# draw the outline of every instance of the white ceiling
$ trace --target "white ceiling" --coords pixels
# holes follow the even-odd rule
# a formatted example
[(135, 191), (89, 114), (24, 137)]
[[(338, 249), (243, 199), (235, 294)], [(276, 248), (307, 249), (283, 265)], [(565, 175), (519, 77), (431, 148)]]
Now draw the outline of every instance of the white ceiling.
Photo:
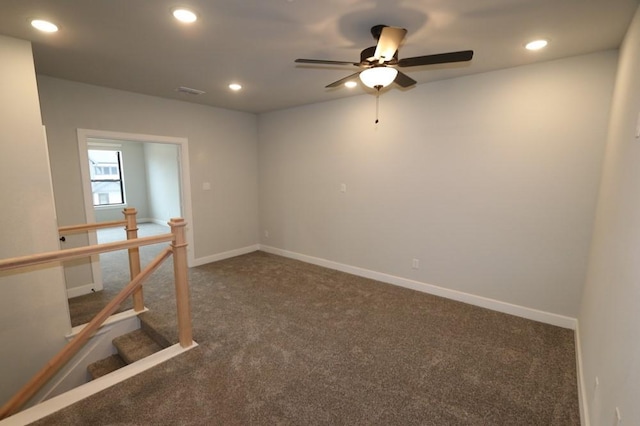
[[(639, 0), (183, 0), (0, 0), (0, 34), (32, 41), (37, 73), (55, 77), (135, 92), (249, 112), (263, 112), (365, 93), (363, 87), (324, 89), (325, 85), (357, 71), (356, 67), (311, 66), (294, 64), (295, 58), (313, 58), (359, 62), (360, 50), (376, 44), (369, 31), (373, 25), (382, 24), (407, 28), (409, 33), (400, 51), (400, 58), (470, 49), (476, 51), (471, 63), (403, 68), (404, 72), (420, 83), (619, 47)], [(189, 7), (199, 15), (198, 21), (190, 25), (180, 24), (171, 15), (171, 10), (178, 5)], [(29, 27), (29, 18), (49, 19), (59, 25), (60, 31), (53, 34), (40, 33)], [(529, 52), (522, 48), (525, 42), (538, 37), (550, 38), (551, 43), (545, 51)], [(206, 94), (198, 96), (182, 94), (174, 91), (179, 85), (204, 90)], [(226, 88), (230, 82), (239, 82), (245, 89), (236, 93)], [(410, 90), (393, 85), (389, 90)]]

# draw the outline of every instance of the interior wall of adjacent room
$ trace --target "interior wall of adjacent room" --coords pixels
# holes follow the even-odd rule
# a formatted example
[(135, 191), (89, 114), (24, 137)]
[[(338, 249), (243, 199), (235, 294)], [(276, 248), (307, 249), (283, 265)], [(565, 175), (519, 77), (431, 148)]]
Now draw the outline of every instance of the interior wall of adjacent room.
[[(576, 318), (585, 274), (618, 51), (603, 52), (420, 85), (407, 91), (393, 89), (380, 96), (380, 124), (375, 125), (375, 96), (365, 95), (259, 115), (259, 179), (261, 242), (268, 246), (561, 315)], [(413, 258), (419, 259), (419, 269), (412, 269)]]
[[(112, 147), (89, 146), (90, 149), (118, 150), (122, 152), (122, 171), (124, 179), (125, 190), (126, 206), (136, 208), (138, 219), (151, 218), (148, 203), (148, 189), (145, 152), (144, 144), (139, 142), (102, 140), (91, 140), (88, 142), (95, 141), (105, 144), (113, 144)], [(111, 206), (109, 207), (98, 207), (94, 209), (96, 222), (124, 220), (123, 210), (124, 206)]]
[[(193, 222), (194, 254), (196, 259), (257, 244), (257, 120), (256, 115), (178, 101), (164, 99), (43, 76), (38, 77), (43, 119), (47, 126), (54, 188), (58, 218), (61, 225), (85, 222), (78, 154), (76, 128), (93, 129), (138, 134), (183, 137), (188, 139)], [(211, 184), (211, 190), (203, 190), (203, 181)]]
[(178, 161), (178, 146), (171, 144), (157, 144), (144, 144), (144, 150), (146, 165), (145, 169), (147, 174), (146, 181), (147, 183), (150, 217), (153, 221), (162, 224), (166, 224), (172, 217), (181, 217), (180, 171)]
[[(591, 425), (612, 424), (617, 406), (624, 424), (640, 424), (640, 407), (636, 402), (640, 391), (640, 272), (638, 260), (640, 256), (640, 142), (638, 136), (640, 106), (640, 9), (636, 13), (621, 49), (603, 172), (588, 274), (579, 320), (584, 383), (589, 404)], [(599, 386), (594, 385), (598, 376)]]
[[(2, 241), (0, 245), (0, 259), (22, 256), (58, 250), (58, 237), (46, 144), (42, 124), (31, 46), (30, 42), (0, 36), (0, 94), (0, 182), (0, 198), (2, 202)], [(71, 330), (62, 269), (55, 264), (22, 273), (11, 271), (0, 274), (0, 361), (2, 368), (0, 391), (1, 406), (40, 369), (65, 343), (64, 335)]]

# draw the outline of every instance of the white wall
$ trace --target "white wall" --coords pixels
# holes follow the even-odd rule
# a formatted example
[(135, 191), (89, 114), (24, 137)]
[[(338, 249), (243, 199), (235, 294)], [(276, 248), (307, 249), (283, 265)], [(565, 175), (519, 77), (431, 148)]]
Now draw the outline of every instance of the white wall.
[[(41, 119), (30, 42), (0, 36), (0, 128), (0, 198), (2, 205), (2, 239), (0, 243), (0, 259), (58, 250), (58, 237), (46, 144)], [(15, 271), (0, 274), (0, 363), (2, 367), (0, 391), (1, 406), (40, 369), (65, 342), (64, 335), (71, 330), (61, 267), (49, 265), (22, 274)]]
[[(126, 207), (133, 207), (137, 209), (137, 219), (150, 218), (150, 212), (148, 206), (147, 178), (145, 152), (144, 144), (139, 142), (123, 141), (97, 140), (92, 139), (88, 142), (93, 142), (113, 144), (115, 147), (103, 147), (89, 146), (90, 149), (120, 150), (122, 154), (123, 175), (125, 182)], [(96, 222), (119, 220), (124, 220), (124, 216), (122, 212), (125, 206), (117, 206), (112, 207), (98, 207), (94, 209)]]
[[(60, 225), (85, 222), (76, 134), (77, 128), (188, 138), (193, 215), (194, 253), (196, 260), (233, 250), (255, 245), (257, 241), (257, 119), (255, 115), (132, 93), (67, 81), (44, 76), (38, 76), (43, 119), (47, 126), (56, 205)], [(211, 183), (211, 190), (202, 191), (202, 182)]]
[[(375, 97), (368, 95), (259, 115), (259, 178), (261, 242), (268, 246), (565, 316), (576, 318), (584, 280), (616, 65), (617, 51), (600, 53), (427, 84), (405, 91), (394, 89), (380, 96), (380, 125), (374, 125)], [(420, 270), (412, 270), (412, 258), (420, 259)], [(341, 184), (346, 183), (347, 193), (340, 193)]]
[[(634, 18), (620, 51), (620, 59), (613, 103), (590, 262), (579, 319), (584, 378), (592, 425), (614, 425), (616, 406), (620, 409), (623, 424), (640, 424), (640, 406), (637, 401), (640, 390), (640, 160), (640, 139), (635, 137), (640, 110), (640, 8)], [(599, 388), (595, 388), (595, 377), (599, 378)]]
[(181, 216), (180, 180), (178, 178), (180, 175), (178, 160), (178, 146), (169, 144), (145, 144), (144, 148), (146, 167), (146, 180), (148, 184), (148, 199), (150, 215), (149, 217), (160, 223), (165, 224), (172, 218)]

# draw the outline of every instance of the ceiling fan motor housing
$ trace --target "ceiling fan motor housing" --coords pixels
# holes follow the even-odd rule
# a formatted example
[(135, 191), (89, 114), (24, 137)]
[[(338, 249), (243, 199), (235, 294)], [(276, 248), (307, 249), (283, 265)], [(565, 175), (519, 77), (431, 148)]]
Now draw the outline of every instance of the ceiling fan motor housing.
[[(367, 65), (371, 65), (379, 61), (374, 57), (377, 46), (373, 46), (365, 49), (361, 51), (360, 58), (360, 65), (363, 66)], [(392, 60), (385, 62), (391, 66), (397, 64), (398, 58), (398, 51), (396, 51)]]
[(371, 28), (371, 33), (373, 37), (376, 41), (378, 41), (381, 35), (383, 28), (388, 27), (388, 25), (384, 25), (380, 24), (381, 25), (376, 25)]

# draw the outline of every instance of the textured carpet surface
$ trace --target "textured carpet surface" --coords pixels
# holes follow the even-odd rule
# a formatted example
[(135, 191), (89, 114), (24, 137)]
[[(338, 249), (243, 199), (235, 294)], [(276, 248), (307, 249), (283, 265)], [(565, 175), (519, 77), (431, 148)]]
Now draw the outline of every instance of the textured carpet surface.
[[(279, 424), (314, 425), (318, 424), (445, 425), (579, 425), (574, 339), (574, 332), (260, 252), (250, 254), (190, 269), (194, 338), (201, 346), (46, 418), (36, 424), (47, 425), (141, 425), (164, 424), (264, 425)], [(170, 271), (162, 270), (155, 275), (144, 295), (152, 319), (167, 330), (169, 340), (176, 341), (175, 302)]]

